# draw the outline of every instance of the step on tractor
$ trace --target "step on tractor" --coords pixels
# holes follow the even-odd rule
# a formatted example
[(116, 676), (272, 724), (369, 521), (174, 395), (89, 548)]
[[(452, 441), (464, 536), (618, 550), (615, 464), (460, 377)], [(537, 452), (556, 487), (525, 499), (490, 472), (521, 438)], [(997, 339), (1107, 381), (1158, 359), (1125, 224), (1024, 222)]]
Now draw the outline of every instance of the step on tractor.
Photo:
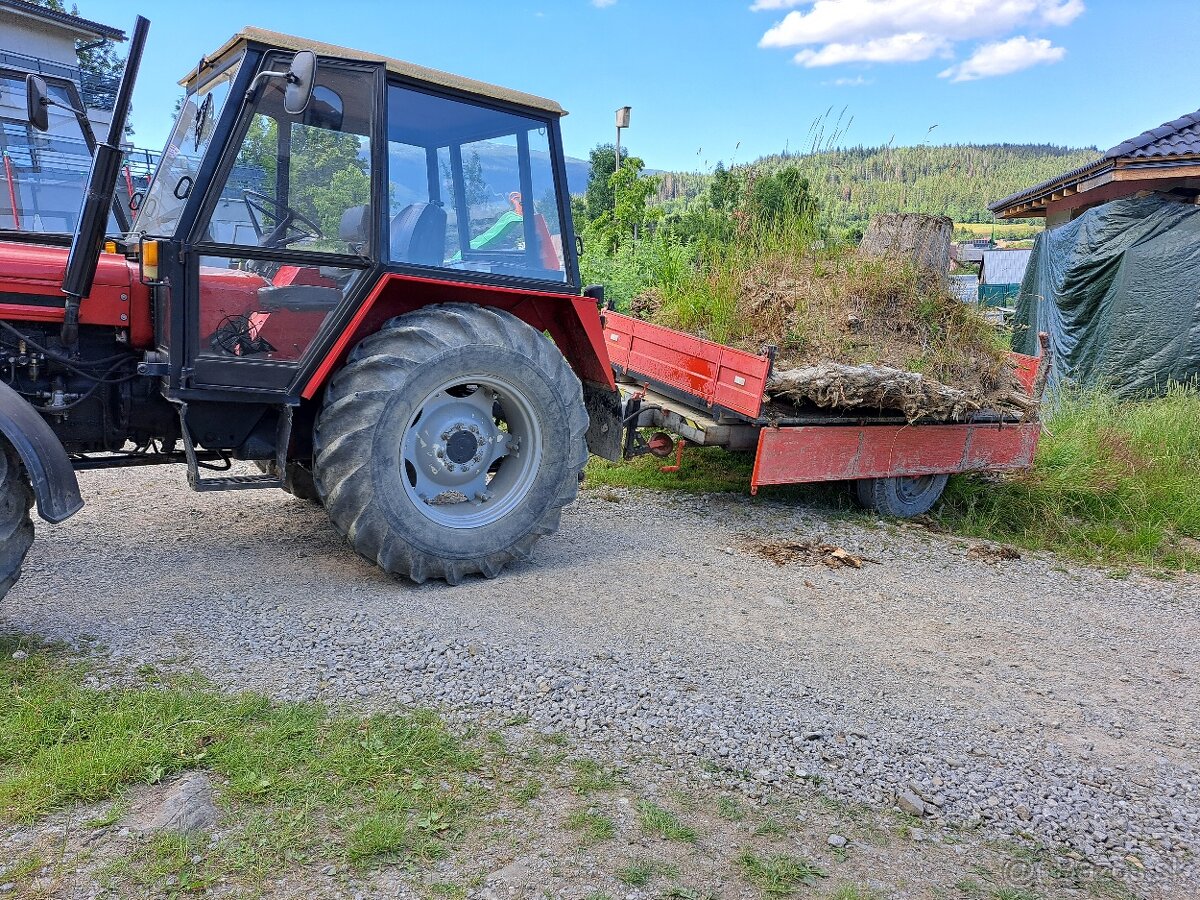
[[(60, 523), (82, 508), (76, 471), (180, 462), (194, 491), (278, 488), (320, 504), (355, 551), (386, 570), (417, 581), (496, 575), (558, 526), (562, 509), (576, 497), (589, 450), (612, 459), (621, 456), (621, 404), (604, 344), (600, 290), (581, 287), (560, 129), (564, 109), (552, 101), (400, 61), (252, 28), (241, 31), (190, 71), (168, 143), (146, 189), (132, 196), (130, 222), (116, 199), (121, 143), (149, 23), (138, 17), (106, 140), (95, 141), (83, 203), (76, 212), (39, 208), (37, 184), (10, 184), (12, 224), (0, 236), (0, 597), (14, 584), (33, 538), (32, 503), (46, 522)], [(87, 126), (76, 99), (32, 74), (25, 85), (31, 139)]]

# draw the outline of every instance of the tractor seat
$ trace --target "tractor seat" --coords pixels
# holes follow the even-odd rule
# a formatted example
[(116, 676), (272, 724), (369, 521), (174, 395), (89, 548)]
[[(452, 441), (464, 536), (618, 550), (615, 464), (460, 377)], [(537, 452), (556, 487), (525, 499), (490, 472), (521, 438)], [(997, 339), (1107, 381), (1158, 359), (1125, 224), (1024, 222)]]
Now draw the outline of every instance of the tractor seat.
[(365, 204), (349, 208), (342, 215), (339, 226), (339, 238), (347, 244), (351, 252), (357, 254), (363, 253), (369, 241), (370, 231), (370, 206)]
[(412, 263), (417, 265), (438, 266), (444, 262), (447, 227), (447, 214), (441, 207), (430, 203), (421, 202), (411, 204), (403, 209), (392, 219), (391, 228), (390, 248), (392, 261)]
[(328, 311), (340, 304), (344, 296), (340, 289), (331, 286), (301, 285), (267, 286), (260, 288), (257, 293), (259, 309), (265, 312), (272, 312), (284, 310), (297, 312), (320, 311)]

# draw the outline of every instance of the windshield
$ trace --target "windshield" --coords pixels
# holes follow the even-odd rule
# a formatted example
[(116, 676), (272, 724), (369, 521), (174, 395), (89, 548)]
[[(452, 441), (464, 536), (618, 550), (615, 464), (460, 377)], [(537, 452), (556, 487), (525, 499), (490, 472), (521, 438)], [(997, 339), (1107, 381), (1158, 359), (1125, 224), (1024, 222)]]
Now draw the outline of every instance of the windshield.
[(159, 166), (142, 202), (132, 229), (134, 233), (168, 237), (173, 236), (180, 216), (193, 187), (201, 161), (206, 152), (240, 64), (240, 60), (226, 68), (199, 88), (185, 97), (181, 104), (172, 134), (163, 152)]
[[(90, 168), (91, 153), (76, 115), (68, 109), (53, 105), (47, 109), (49, 126), (46, 132), (39, 132), (29, 125), (26, 108), (26, 86), (24, 73), (5, 71), (0, 73), (0, 228), (41, 233), (70, 233), (74, 231)], [(50, 98), (67, 106), (79, 106), (80, 102), (72, 85), (46, 78)]]

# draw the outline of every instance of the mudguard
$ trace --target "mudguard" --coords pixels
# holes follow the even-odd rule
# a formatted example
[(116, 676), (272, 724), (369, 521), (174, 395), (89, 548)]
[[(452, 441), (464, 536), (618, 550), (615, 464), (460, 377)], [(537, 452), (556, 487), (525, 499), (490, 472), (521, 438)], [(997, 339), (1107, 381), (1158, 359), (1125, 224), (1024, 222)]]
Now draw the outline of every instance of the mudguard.
[(76, 476), (69, 458), (60, 441), (41, 415), (22, 397), (6, 384), (0, 382), (0, 432), (12, 445), (21, 459), (31, 480), (40, 517), (50, 523), (59, 523), (77, 512), (83, 505)]

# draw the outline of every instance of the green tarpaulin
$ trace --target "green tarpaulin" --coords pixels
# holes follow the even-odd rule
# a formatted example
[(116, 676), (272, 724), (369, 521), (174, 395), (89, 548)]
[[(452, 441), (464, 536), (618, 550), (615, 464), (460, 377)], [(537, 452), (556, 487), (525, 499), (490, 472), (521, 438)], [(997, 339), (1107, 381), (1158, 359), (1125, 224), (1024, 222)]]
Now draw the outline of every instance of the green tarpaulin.
[(1151, 196), (1108, 203), (1090, 210), (1072, 222), (1039, 235), (1018, 297), (1013, 345), (1019, 352), (1037, 355), (1037, 332), (1048, 332), (1052, 354), (1051, 389), (1067, 380), (1086, 386), (1106, 386), (1123, 395), (1159, 391), (1170, 381), (1200, 377), (1200, 207)]

